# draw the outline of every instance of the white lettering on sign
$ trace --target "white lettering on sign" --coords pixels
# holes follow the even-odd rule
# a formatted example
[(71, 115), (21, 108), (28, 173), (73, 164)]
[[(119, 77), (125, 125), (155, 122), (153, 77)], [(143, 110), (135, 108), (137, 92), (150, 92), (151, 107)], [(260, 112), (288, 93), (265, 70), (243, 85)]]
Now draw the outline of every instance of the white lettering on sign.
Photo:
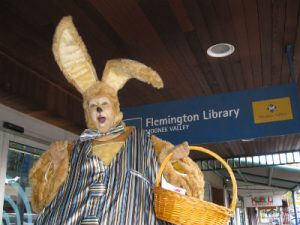
[(158, 128), (146, 129), (147, 132), (151, 134), (160, 133), (168, 132), (168, 128), (166, 127), (160, 127)]
[(178, 132), (185, 131), (189, 129), (193, 122), (196, 122), (200, 120), (206, 120), (221, 119), (232, 118), (237, 119), (239, 116), (240, 109), (238, 108), (234, 108), (236, 109), (231, 109), (217, 110), (213, 109), (203, 110), (201, 116), (201, 113), (193, 114), (184, 114), (177, 116), (173, 116), (169, 115), (166, 117), (161, 118), (157, 118), (149, 117), (145, 118), (145, 130), (151, 134), (170, 132)]
[(167, 127), (166, 126), (162, 127), (155, 128), (145, 129), (149, 134), (153, 134), (169, 132), (178, 132), (182, 131), (187, 130), (189, 129), (189, 125), (187, 124), (183, 125), (178, 125)]
[(232, 117), (236, 119), (238, 118), (240, 109), (238, 108), (236, 109), (220, 110), (216, 110), (212, 109), (206, 110), (203, 111), (203, 120), (219, 119), (224, 118), (228, 118), (228, 117), (232, 118)]
[(188, 130), (189, 126), (190, 125), (177, 125), (179, 126), (175, 126), (169, 127), (170, 132), (171, 131), (177, 131)]
[(181, 126), (184, 123), (188, 123), (196, 121), (199, 121), (200, 117), (199, 118), (199, 114), (194, 114), (190, 115), (184, 114), (181, 116), (169, 116), (166, 118), (154, 119), (153, 117), (147, 118), (146, 119), (146, 127), (158, 126), (175, 125)]

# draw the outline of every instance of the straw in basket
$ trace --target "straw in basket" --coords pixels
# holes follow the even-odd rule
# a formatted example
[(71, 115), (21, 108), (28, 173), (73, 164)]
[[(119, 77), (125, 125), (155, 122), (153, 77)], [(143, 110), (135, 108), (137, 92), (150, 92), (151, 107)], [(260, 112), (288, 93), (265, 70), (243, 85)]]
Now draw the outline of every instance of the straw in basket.
[(172, 157), (172, 153), (166, 157), (161, 166), (158, 173), (156, 182), (153, 190), (154, 194), (154, 207), (157, 218), (178, 225), (226, 225), (229, 219), (233, 216), (237, 198), (237, 186), (235, 177), (230, 167), (220, 156), (213, 152), (207, 149), (200, 147), (194, 146), (190, 146), (190, 150), (195, 150), (209, 155), (221, 162), (228, 172), (230, 176), (232, 182), (233, 190), (233, 194), (232, 201), (229, 208), (205, 201), (192, 197), (185, 196), (175, 192), (167, 190), (161, 188), (161, 179), (163, 171), (166, 165), (171, 158)]

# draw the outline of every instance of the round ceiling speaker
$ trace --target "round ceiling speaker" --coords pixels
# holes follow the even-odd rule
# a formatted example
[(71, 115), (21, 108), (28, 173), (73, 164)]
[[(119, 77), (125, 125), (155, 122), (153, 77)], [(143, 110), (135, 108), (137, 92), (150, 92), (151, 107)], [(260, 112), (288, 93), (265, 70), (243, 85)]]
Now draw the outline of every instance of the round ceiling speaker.
[(209, 56), (214, 57), (225, 57), (231, 55), (234, 51), (235, 49), (233, 45), (226, 43), (221, 43), (214, 45), (208, 48), (207, 53)]

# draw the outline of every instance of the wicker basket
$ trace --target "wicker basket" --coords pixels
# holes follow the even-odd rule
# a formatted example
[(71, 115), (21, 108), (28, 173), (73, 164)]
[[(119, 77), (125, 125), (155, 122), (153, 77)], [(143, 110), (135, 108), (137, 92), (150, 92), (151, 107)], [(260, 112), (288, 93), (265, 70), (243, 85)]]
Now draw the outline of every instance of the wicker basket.
[(193, 197), (189, 197), (172, 191), (166, 190), (161, 188), (161, 181), (162, 173), (167, 163), (170, 159), (172, 157), (172, 153), (166, 157), (161, 166), (158, 173), (157, 178), (153, 192), (154, 192), (154, 207), (157, 218), (178, 225), (226, 225), (229, 219), (233, 216), (237, 198), (237, 186), (235, 177), (229, 165), (219, 156), (215, 153), (207, 149), (200, 147), (194, 146), (190, 146), (190, 149), (202, 152), (207, 154), (213, 157), (221, 162), (228, 172), (231, 178), (233, 187), (233, 194), (232, 201), (229, 208), (212, 203), (211, 202), (203, 201)]

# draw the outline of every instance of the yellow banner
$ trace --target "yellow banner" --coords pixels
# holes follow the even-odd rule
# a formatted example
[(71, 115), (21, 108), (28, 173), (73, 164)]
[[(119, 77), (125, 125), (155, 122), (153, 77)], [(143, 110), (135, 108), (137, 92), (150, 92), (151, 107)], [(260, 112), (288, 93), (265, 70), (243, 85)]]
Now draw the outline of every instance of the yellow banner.
[(292, 112), (290, 98), (288, 97), (283, 97), (285, 98), (267, 99), (269, 100), (258, 101), (252, 102), (253, 113), (254, 119), (255, 124), (271, 122), (286, 120), (290, 120), (293, 119), (293, 114)]

